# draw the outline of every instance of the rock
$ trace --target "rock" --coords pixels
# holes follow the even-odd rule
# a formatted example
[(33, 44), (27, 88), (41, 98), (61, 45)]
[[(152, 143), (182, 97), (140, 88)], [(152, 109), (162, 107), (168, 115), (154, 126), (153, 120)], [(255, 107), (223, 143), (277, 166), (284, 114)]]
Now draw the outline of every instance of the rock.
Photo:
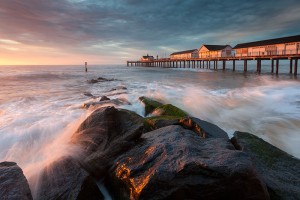
[(86, 92), (82, 94), (89, 97), (94, 97), (94, 95), (90, 94), (92, 93)]
[(98, 82), (100, 82), (95, 79), (91, 79), (91, 80), (86, 81), (91, 84), (93, 84)]
[(145, 116), (151, 113), (158, 107), (163, 105), (163, 104), (159, 102), (152, 99), (148, 98), (144, 96), (140, 96), (142, 97), (139, 97), (139, 99), (143, 104), (144, 102), (145, 108)]
[(180, 124), (184, 127), (194, 131), (195, 132), (200, 136), (204, 138), (220, 138), (229, 139), (228, 135), (226, 132), (216, 125), (209, 122), (192, 117), (185, 117), (180, 120)]
[(100, 99), (100, 103), (102, 101), (106, 101), (111, 99), (106, 96), (102, 96)]
[(104, 107), (96, 110), (81, 124), (77, 131), (72, 137), (72, 142), (80, 146), (80, 147), (85, 153), (86, 159), (81, 161), (81, 165), (94, 176), (100, 178), (105, 174), (107, 169), (111, 166), (115, 158), (135, 144), (135, 141), (140, 138), (140, 137), (143, 132), (143, 118), (135, 113), (124, 109), (117, 109), (114, 107)]
[(100, 107), (106, 104), (112, 104), (117, 106), (120, 105), (131, 105), (131, 104), (127, 99), (123, 98), (119, 98), (115, 99), (109, 100), (104, 100), (97, 102), (93, 102), (85, 103), (83, 104), (83, 108), (87, 109), (91, 106), (98, 107)]
[(109, 79), (101, 77), (96, 78), (98, 79), (93, 79), (86, 81), (91, 84), (92, 84), (100, 82), (113, 81), (117, 80), (115, 79)]
[(24, 175), (22, 170), (16, 163), (12, 162), (1, 162), (0, 165), (0, 195), (1, 199), (6, 200), (32, 200), (32, 197), (30, 189), (27, 181)]
[(116, 87), (111, 89), (109, 92), (119, 90), (126, 90), (128, 89), (124, 86), (118, 86)]
[(271, 199), (287, 199), (285, 200), (299, 199), (300, 195), (300, 159), (295, 158), (283, 151), (259, 138), (249, 133), (241, 132), (235, 132), (233, 138), (231, 139), (236, 148), (243, 151), (249, 153), (257, 167), (258, 172), (262, 177), (263, 181), (266, 183)]
[(64, 157), (47, 166), (40, 174), (40, 178), (39, 187), (35, 199), (40, 200), (52, 199), (69, 200), (83, 200), (87, 199), (92, 200), (100, 200), (104, 198), (97, 185), (93, 178), (84, 170), (80, 167), (74, 159), (70, 157)]
[(165, 115), (166, 116), (170, 116), (185, 117), (189, 115), (184, 111), (171, 104), (166, 104), (161, 106), (160, 106), (156, 108), (153, 112), (155, 115), (161, 116)]
[(156, 117), (151, 117), (145, 118), (144, 124), (146, 132), (158, 129), (159, 128), (160, 128), (172, 125), (180, 125), (180, 117), (172, 116), (160, 116)]
[(115, 161), (109, 172), (110, 176), (107, 180), (111, 188), (115, 195), (115, 199), (188, 199), (252, 199), (269, 199), (266, 188), (259, 178), (256, 173), (250, 157), (246, 153), (235, 150), (233, 145), (228, 140), (221, 138), (211, 138), (203, 139), (193, 132), (180, 126), (173, 125), (155, 130), (142, 135), (140, 143), (125, 153), (119, 156)]

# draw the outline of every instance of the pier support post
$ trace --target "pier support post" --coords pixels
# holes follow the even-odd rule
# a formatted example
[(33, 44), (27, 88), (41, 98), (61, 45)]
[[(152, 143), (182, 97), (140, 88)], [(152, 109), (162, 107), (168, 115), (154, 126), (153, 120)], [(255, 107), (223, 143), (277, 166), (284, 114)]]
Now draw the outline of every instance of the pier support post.
[(257, 59), (257, 73), (261, 73), (261, 60), (259, 59)]
[(274, 61), (275, 60), (271, 59), (271, 73), (274, 73)]
[(233, 71), (235, 71), (235, 60), (233, 60)]
[(186, 61), (183, 61), (184, 65), (184, 69), (186, 66)]
[(223, 60), (223, 70), (225, 70), (226, 66), (226, 62), (227, 61)]
[(297, 76), (297, 71), (298, 65), (297, 67), (298, 63), (298, 58), (295, 59), (294, 70), (294, 76)]
[(244, 72), (247, 72), (247, 60), (244, 60)]
[(276, 59), (276, 75), (278, 75), (279, 71), (279, 59)]
[(292, 69), (293, 61), (291, 57), (290, 62), (290, 68), (289, 73), (292, 74)]
[(207, 59), (206, 63), (206, 67), (208, 70), (209, 65), (209, 61)]

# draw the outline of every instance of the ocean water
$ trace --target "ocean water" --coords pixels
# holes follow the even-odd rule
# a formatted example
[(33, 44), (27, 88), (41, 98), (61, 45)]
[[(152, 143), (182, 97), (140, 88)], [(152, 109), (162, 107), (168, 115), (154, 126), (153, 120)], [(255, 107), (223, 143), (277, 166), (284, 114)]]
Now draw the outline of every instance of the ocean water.
[[(258, 136), (294, 156), (300, 158), (300, 80), (293, 76), (288, 74), (288, 62), (279, 68), (282, 73), (278, 76), (270, 74), (270, 65), (265, 61), (262, 69), (263, 73), (259, 75), (255, 73), (255, 66), (250, 63), (247, 74), (242, 73), (242, 66), (237, 66), (237, 71), (232, 73), (230, 64), (225, 72), (221, 70), (216, 71), (205, 69), (173, 69), (117, 66), (89, 66), (88, 72), (84, 73), (84, 66), (0, 66), (0, 161), (15, 161), (23, 169), (25, 176), (28, 178), (32, 191), (36, 183), (34, 178), (38, 171), (51, 162), (61, 156), (76, 153), (76, 149), (68, 144), (70, 138), (83, 120), (93, 111), (92, 107), (88, 110), (81, 108), (84, 103), (98, 101), (100, 98), (92, 98), (83, 94), (88, 93), (98, 96), (106, 95), (111, 98), (125, 98), (132, 104), (118, 106), (137, 112), (140, 116), (144, 114), (143, 105), (139, 102), (138, 97), (144, 95), (159, 99), (166, 103), (171, 103), (185, 110), (191, 115), (214, 123), (221, 127), (231, 136), (236, 130), (250, 132)], [(91, 84), (86, 81), (98, 77), (118, 79), (113, 81)], [(117, 86), (125, 86), (128, 90), (120, 89), (109, 91)]]

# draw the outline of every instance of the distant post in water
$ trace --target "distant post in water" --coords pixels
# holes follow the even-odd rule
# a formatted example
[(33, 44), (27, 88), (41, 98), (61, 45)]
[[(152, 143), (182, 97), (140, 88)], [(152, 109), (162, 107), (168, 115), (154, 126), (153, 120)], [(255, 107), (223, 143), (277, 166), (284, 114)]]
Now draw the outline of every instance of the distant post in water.
[(87, 72), (87, 62), (85, 62), (85, 72)]

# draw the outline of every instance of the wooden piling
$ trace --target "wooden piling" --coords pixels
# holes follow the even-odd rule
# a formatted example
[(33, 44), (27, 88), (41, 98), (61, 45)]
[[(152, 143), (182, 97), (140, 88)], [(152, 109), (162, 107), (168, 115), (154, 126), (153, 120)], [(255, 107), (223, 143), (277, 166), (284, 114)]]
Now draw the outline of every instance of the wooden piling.
[(278, 75), (279, 71), (279, 59), (276, 59), (276, 75)]
[(290, 68), (289, 73), (292, 74), (292, 69), (293, 61), (291, 57), (290, 60)]
[(271, 73), (274, 73), (274, 61), (275, 60), (271, 59)]
[(235, 60), (233, 60), (233, 71), (235, 71)]
[(244, 72), (247, 72), (247, 60), (244, 60)]
[(297, 76), (297, 71), (298, 65), (297, 67), (298, 63), (298, 58), (295, 59), (294, 70), (294, 76)]

